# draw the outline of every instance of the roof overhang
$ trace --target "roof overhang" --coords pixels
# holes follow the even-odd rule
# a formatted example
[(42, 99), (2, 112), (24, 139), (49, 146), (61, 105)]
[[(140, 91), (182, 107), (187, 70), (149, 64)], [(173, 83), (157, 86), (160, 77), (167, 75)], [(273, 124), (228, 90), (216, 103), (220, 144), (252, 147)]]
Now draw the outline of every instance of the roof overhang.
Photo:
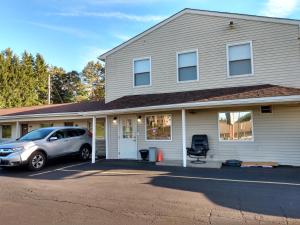
[(182, 10), (150, 28), (125, 42), (119, 45), (103, 54), (99, 56), (99, 59), (105, 61), (106, 57), (111, 54), (121, 49), (135, 41), (141, 38), (173, 20), (184, 14), (193, 14), (209, 16), (220, 17), (234, 19), (240, 19), (254, 21), (266, 22), (273, 23), (287, 24), (292, 25), (296, 25), (300, 27), (300, 20), (291, 19), (283, 18), (269, 17), (252, 15), (242, 14), (233, 13), (221, 12), (204, 10), (192, 9), (187, 8)]
[(195, 102), (175, 104), (140, 107), (120, 109), (102, 110), (98, 111), (80, 112), (57, 113), (39, 114), (18, 115), (12, 116), (0, 116), (0, 122), (30, 121), (54, 120), (73, 119), (85, 119), (92, 118), (94, 115), (98, 118), (103, 118), (110, 115), (124, 114), (133, 113), (137, 113), (159, 111), (166, 111), (171, 110), (171, 111), (183, 109), (219, 108), (224, 107), (248, 106), (251, 105), (276, 104), (293, 104), (300, 103), (300, 95), (293, 95), (289, 96), (283, 96), (271, 97), (257, 98), (237, 99), (233, 100), (213, 101), (209, 101)]

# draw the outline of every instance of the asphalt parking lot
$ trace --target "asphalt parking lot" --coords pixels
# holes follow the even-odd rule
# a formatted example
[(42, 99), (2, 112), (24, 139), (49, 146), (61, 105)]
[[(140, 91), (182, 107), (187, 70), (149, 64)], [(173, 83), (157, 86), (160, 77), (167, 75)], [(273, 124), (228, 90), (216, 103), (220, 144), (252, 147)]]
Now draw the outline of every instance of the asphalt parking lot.
[(53, 162), (41, 172), (29, 172), (21, 169), (5, 170), (0, 170), (0, 224), (36, 225), (47, 224), (70, 224), (74, 225), (99, 224), (126, 224), (130, 225), (153, 224), (217, 224), (223, 225), (246, 224), (300, 224), (300, 168), (278, 168), (274, 169), (250, 168), (196, 169), (195, 168), (161, 167), (140, 162), (99, 160), (96, 164), (84, 163), (71, 159)]

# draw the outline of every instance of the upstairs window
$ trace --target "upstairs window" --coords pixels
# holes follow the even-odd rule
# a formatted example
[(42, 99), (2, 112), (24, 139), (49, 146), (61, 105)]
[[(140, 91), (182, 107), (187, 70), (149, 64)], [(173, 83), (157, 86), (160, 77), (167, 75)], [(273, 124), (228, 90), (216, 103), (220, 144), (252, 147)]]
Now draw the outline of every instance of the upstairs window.
[(177, 80), (178, 78), (178, 82), (193, 81), (198, 80), (198, 52), (196, 51), (191, 51), (187, 52), (177, 53), (177, 62), (178, 72), (177, 70), (178, 75)]
[(147, 86), (151, 85), (151, 62), (150, 58), (143, 58), (145, 59), (140, 59), (134, 60), (134, 86)]
[(227, 46), (228, 60), (228, 76), (230, 77), (248, 75), (253, 75), (253, 69), (252, 48), (252, 43), (250, 42), (245, 42), (247, 43), (243, 43), (235, 45), (229, 45)]

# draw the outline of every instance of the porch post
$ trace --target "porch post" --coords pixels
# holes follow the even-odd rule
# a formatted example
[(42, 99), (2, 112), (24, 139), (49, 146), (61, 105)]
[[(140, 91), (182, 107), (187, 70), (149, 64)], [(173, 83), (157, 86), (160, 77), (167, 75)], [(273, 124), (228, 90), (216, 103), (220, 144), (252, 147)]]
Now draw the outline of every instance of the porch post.
[(182, 152), (183, 156), (182, 161), (183, 159), (183, 167), (186, 167), (186, 110), (184, 109), (182, 109)]
[(108, 137), (108, 116), (106, 116), (105, 119), (105, 145), (106, 159), (110, 159), (109, 158), (108, 152), (109, 154), (108, 145), (108, 140), (109, 142)]
[(92, 123), (92, 163), (95, 163), (96, 155), (96, 116), (93, 116)]
[(19, 121), (16, 121), (16, 125), (15, 136), (16, 139), (20, 137), (20, 125)]

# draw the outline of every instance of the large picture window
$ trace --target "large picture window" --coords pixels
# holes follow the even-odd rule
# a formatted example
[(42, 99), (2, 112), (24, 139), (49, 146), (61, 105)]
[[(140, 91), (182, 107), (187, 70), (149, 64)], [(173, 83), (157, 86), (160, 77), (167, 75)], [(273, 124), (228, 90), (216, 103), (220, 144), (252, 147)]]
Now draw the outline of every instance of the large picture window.
[(250, 111), (247, 111), (243, 112), (225, 112), (219, 113), (219, 117), (218, 121), (219, 125), (219, 136), (220, 140), (225, 141), (252, 141), (253, 139), (253, 133), (252, 112)]
[(163, 114), (165, 115), (156, 115), (146, 116), (146, 139), (149, 140), (172, 140), (172, 117), (171, 115), (167, 115)]
[(138, 59), (134, 60), (134, 86), (147, 86), (151, 85), (151, 62), (150, 58), (146, 58), (142, 59)]
[(7, 138), (11, 138), (12, 136), (12, 129), (11, 125), (2, 125), (2, 138), (6, 139)]
[(245, 43), (233, 45), (229, 45), (227, 46), (228, 56), (228, 76), (232, 77), (236, 76), (247, 75), (252, 75), (253, 73), (252, 50), (252, 46), (251, 42), (247, 42)]

